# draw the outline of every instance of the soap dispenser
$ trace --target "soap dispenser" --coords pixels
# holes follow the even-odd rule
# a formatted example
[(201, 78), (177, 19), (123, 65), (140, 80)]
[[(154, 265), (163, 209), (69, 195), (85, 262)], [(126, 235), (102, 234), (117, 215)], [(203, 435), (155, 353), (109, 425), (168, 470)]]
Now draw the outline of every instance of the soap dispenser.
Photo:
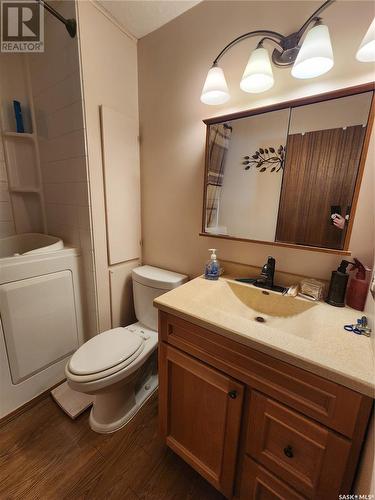
[(205, 278), (209, 280), (218, 280), (218, 279), (220, 275), (220, 267), (216, 254), (216, 249), (209, 249), (209, 252), (211, 252), (210, 260), (207, 263), (205, 267)]
[(337, 270), (332, 272), (330, 284), (328, 294), (326, 301), (329, 304), (338, 307), (345, 307), (345, 296), (349, 275), (346, 271), (347, 267), (351, 264), (349, 261), (343, 260)]
[(346, 302), (348, 306), (360, 311), (364, 310), (369, 284), (369, 283), (366, 279), (366, 270), (362, 263), (358, 259), (354, 258), (354, 263), (352, 266), (351, 270), (357, 270), (355, 276), (351, 277), (349, 284), (346, 298)]

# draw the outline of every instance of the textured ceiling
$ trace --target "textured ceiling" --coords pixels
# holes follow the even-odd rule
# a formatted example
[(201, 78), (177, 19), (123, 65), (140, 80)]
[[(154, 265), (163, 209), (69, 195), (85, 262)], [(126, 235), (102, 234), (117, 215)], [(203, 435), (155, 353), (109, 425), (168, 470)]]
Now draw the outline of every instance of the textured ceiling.
[(125, 28), (125, 30), (138, 39), (157, 29), (183, 13), (198, 4), (201, 0), (166, 0), (162, 1), (156, 0), (97, 0), (100, 5), (121, 25)]

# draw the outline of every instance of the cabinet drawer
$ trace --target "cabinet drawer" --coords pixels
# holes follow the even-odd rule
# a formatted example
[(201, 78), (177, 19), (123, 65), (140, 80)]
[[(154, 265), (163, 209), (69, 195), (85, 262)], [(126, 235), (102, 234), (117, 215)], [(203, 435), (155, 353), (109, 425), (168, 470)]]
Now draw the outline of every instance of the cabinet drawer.
[(304, 498), (264, 468), (246, 456), (243, 464), (240, 494), (240, 500), (304, 500)]
[(355, 434), (357, 417), (362, 413), (368, 419), (372, 403), (371, 399), (340, 385), (272, 357), (204, 328), (200, 327), (173, 315), (159, 311), (159, 332), (161, 340), (170, 344), (245, 383), (249, 386), (278, 400), (346, 436), (351, 437)]
[(337, 498), (341, 492), (342, 483), (351, 448), (351, 442), (320, 425), (267, 397), (255, 391), (251, 394), (250, 405), (250, 415), (246, 445), (247, 451), (254, 459), (308, 498)]

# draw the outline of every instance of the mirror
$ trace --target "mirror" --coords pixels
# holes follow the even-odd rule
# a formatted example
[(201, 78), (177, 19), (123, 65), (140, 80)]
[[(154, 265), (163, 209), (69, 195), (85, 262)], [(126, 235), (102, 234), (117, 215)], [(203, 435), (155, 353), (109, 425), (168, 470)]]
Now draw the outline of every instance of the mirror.
[(373, 92), (364, 92), (337, 98), (330, 98), (309, 104), (290, 103), (281, 109), (280, 105), (261, 111), (224, 118), (208, 121), (207, 132), (205, 188), (203, 216), (203, 234), (279, 244), (296, 245), (342, 250), (347, 250), (347, 234), (354, 218), (355, 204), (355, 193), (359, 190), (361, 157), (372, 99)]

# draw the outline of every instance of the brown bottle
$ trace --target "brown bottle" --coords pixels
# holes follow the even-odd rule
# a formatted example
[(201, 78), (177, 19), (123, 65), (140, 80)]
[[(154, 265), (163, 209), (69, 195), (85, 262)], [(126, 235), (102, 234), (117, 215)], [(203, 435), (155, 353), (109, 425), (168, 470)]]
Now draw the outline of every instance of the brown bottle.
[(366, 300), (368, 291), (369, 283), (366, 279), (366, 272), (365, 268), (361, 262), (354, 257), (354, 262), (353, 266), (351, 270), (357, 270), (356, 275), (351, 278), (349, 284), (346, 297), (346, 303), (348, 306), (360, 311), (364, 310)]

